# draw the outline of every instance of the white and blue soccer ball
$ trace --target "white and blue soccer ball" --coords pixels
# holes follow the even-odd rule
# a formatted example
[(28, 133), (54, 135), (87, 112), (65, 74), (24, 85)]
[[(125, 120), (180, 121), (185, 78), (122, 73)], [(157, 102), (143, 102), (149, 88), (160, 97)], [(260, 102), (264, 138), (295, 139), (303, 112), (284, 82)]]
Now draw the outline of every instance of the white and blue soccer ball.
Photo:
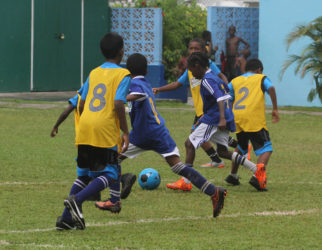
[(161, 179), (160, 175), (159, 175), (158, 171), (152, 168), (146, 168), (148, 169), (144, 169), (139, 175), (138, 182), (139, 180), (139, 185), (140, 185), (142, 189), (151, 190), (155, 189), (160, 185)]

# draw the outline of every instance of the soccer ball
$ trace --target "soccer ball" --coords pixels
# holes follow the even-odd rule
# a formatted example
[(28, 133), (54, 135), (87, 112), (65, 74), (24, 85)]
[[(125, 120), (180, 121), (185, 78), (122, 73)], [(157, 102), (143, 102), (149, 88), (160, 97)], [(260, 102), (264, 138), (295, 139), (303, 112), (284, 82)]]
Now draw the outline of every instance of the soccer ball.
[(148, 169), (144, 169), (139, 175), (138, 182), (139, 180), (139, 185), (140, 185), (142, 189), (151, 190), (155, 189), (160, 185), (161, 179), (160, 175), (159, 175), (158, 171), (152, 168), (146, 168)]

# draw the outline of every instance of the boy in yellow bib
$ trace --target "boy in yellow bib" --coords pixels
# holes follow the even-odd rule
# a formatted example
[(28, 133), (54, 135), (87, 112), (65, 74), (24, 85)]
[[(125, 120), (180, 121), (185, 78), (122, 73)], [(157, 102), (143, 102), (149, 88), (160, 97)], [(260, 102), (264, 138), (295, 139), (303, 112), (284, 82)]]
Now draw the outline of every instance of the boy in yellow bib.
[[(277, 102), (275, 89), (272, 83), (266, 76), (262, 74), (263, 70), (263, 66), (260, 60), (256, 59), (252, 59), (247, 61), (245, 69), (246, 73), (233, 79), (228, 85), (233, 101), (233, 111), (235, 119), (236, 129), (236, 133), (238, 144), (238, 146), (235, 151), (243, 155), (247, 153), (248, 149), (248, 142), (251, 142), (257, 157), (258, 155), (257, 165), (261, 164), (263, 170), (260, 176), (255, 175), (256, 169), (250, 169), (254, 174), (250, 180), (249, 183), (259, 191), (267, 191), (266, 186), (266, 174), (265, 169), (273, 150), (266, 124), (265, 113), (265, 91), (269, 94), (273, 105), (272, 115), (273, 123), (278, 122), (279, 118)], [(232, 170), (230, 175), (225, 180), (228, 184), (236, 185), (240, 184), (237, 173), (239, 165), (239, 162), (232, 162)]]
[[(64, 200), (64, 204), (72, 218), (64, 218), (65, 221), (79, 229), (85, 229), (85, 222), (82, 213), (82, 204), (88, 197), (109, 187), (113, 192), (110, 192), (111, 196), (106, 209), (115, 212), (120, 212), (121, 208), (120, 195), (120, 177), (119, 179), (120, 168), (118, 165), (118, 153), (127, 151), (129, 143), (129, 134), (126, 120), (124, 103), (126, 103), (126, 97), (130, 84), (130, 71), (119, 66), (124, 53), (123, 44), (123, 38), (115, 33), (109, 33), (103, 37), (100, 43), (101, 51), (106, 59), (105, 63), (91, 71), (89, 76), (84, 86), (79, 102), (79, 110), (80, 116), (78, 128), (76, 135), (76, 144), (78, 148), (78, 154), (77, 158), (78, 168), (94, 179), (89, 183), (88, 179), (82, 179), (85, 188)], [(121, 138), (120, 130), (124, 131)]]

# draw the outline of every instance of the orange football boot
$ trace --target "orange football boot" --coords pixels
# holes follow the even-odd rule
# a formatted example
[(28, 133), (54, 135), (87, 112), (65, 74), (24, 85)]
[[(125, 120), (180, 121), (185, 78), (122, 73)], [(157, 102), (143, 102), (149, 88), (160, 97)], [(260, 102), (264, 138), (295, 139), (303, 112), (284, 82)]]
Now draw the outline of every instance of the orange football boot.
[(191, 183), (189, 184), (185, 183), (184, 179), (182, 178), (181, 178), (176, 182), (167, 184), (166, 186), (170, 189), (177, 190), (190, 191), (192, 189), (192, 185)]
[(256, 170), (255, 175), (260, 185), (260, 187), (261, 189), (265, 189), (266, 187), (267, 180), (265, 167), (263, 163), (259, 163), (261, 164), (257, 164), (257, 172)]

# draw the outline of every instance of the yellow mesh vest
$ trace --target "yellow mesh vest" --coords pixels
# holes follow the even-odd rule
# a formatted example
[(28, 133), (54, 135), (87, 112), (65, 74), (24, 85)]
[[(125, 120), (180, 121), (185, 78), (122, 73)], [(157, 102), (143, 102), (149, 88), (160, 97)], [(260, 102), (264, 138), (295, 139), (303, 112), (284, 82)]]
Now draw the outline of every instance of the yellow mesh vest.
[(196, 114), (198, 117), (202, 115), (203, 115), (203, 101), (200, 92), (200, 88), (201, 80), (194, 78), (191, 72), (191, 71), (188, 70), (188, 76), (190, 87), (192, 97)]
[(235, 96), (235, 100), (233, 106), (233, 111), (235, 119), (236, 129), (236, 133), (243, 131), (246, 132), (256, 132), (264, 128), (267, 130), (266, 124), (265, 113), (265, 98), (263, 90), (261, 88), (265, 76), (261, 74), (256, 74), (247, 77), (243, 76), (240, 76), (232, 80), (231, 82), (233, 86)]
[(119, 120), (115, 112), (114, 101), (117, 88), (124, 77), (130, 74), (127, 69), (119, 68), (108, 68), (106, 69), (99, 67), (91, 71), (89, 78), (89, 88), (84, 107), (84, 109), (79, 121), (79, 130), (76, 139), (76, 145), (88, 145), (105, 148), (120, 145), (121, 141)]
[(77, 93), (78, 97), (77, 104), (76, 108), (74, 112), (75, 128), (75, 142), (76, 144), (76, 139), (78, 134), (79, 122), (80, 117), (79, 110), (79, 105), (81, 97), (79, 93)]

